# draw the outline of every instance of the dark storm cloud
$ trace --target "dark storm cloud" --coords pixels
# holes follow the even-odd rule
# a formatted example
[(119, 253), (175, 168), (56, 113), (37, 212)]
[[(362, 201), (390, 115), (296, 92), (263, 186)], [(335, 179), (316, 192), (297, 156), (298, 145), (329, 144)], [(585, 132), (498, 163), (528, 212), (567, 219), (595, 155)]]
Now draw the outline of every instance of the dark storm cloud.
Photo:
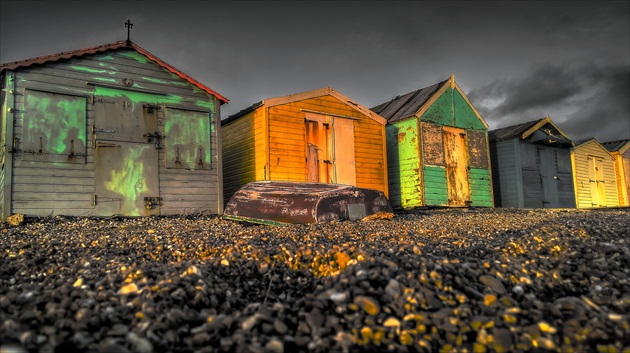
[(630, 70), (626, 65), (602, 66), (590, 64), (578, 66), (560, 66), (556, 65), (538, 66), (519, 77), (498, 80), (488, 85), (472, 90), (468, 95), (488, 122), (491, 129), (507, 126), (548, 116), (559, 125), (562, 130), (576, 140), (590, 137), (594, 137), (601, 141), (630, 138)]
[(230, 103), (221, 107), (224, 118), (260, 100), (330, 86), (363, 106), (372, 107), (394, 97), (444, 80), (454, 73), (457, 82), (493, 128), (549, 115), (569, 130), (575, 126), (577, 134), (588, 133), (593, 116), (602, 119), (618, 116), (596, 127), (598, 135), (618, 137), (627, 131), (628, 109), (628, 75), (630, 31), (630, 1), (545, 2), (541, 1), (239, 1), (126, 1), (14, 1), (0, 0), (0, 61), (6, 62), (109, 43), (126, 38), (124, 23), (129, 18), (134, 24), (131, 37), (135, 43), (230, 99)]

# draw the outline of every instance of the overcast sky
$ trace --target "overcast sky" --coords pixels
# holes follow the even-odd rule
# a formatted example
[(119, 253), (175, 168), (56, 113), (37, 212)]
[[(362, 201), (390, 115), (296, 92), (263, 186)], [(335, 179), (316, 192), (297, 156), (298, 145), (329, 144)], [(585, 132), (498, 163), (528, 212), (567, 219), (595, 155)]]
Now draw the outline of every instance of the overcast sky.
[(447, 79), (451, 74), (492, 129), (549, 116), (562, 130), (575, 140), (594, 137), (602, 142), (630, 137), (630, 1), (542, 2), (482, 1), (404, 1), (368, 2), (356, 1), (256, 2), (170, 1), (0, 1), (0, 59), (3, 63), (109, 43), (126, 39), (125, 20), (133, 21), (130, 40), (228, 98), (230, 103), (221, 107), (223, 118), (263, 99), (326, 87), (330, 87), (369, 108), (403, 94)]

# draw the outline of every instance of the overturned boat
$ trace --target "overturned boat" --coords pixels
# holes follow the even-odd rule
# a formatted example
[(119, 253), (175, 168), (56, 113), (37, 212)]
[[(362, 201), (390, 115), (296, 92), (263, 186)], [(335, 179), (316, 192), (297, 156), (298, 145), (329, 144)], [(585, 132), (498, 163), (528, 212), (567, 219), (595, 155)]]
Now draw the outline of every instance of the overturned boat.
[(222, 218), (240, 221), (265, 224), (299, 224), (325, 222), (336, 220), (359, 220), (369, 216), (384, 212), (391, 213), (392, 209), (388, 199), (382, 191), (357, 187), (349, 185), (282, 181), (257, 181), (246, 184), (234, 194), (226, 206)]

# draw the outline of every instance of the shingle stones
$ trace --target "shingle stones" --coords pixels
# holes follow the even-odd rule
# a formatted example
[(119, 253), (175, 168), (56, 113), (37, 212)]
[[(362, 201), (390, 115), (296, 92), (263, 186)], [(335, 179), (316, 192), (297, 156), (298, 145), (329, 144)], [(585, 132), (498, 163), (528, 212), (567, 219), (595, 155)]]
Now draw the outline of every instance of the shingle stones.
[(278, 227), (234, 223), (210, 216), (121, 219), (48, 218), (27, 219), (16, 225), (3, 224), (0, 229), (0, 337), (3, 352), (50, 352), (73, 351), (108, 352), (222, 352), (233, 351), (262, 352), (359, 352), (364, 351), (431, 352), (593, 351), (630, 352), (630, 211), (626, 210), (477, 210), (473, 212), (438, 210), (399, 214), (392, 219)]

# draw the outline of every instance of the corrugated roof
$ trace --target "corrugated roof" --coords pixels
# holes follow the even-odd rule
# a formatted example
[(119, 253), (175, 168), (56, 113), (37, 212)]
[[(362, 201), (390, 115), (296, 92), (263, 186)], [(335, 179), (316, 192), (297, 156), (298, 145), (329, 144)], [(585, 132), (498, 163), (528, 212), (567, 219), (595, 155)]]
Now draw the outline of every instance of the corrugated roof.
[(417, 111), (425, 104), (440, 87), (449, 80), (446, 80), (430, 86), (398, 96), (391, 100), (371, 108), (371, 110), (383, 117), (389, 122), (391, 122), (414, 116)]
[(627, 144), (630, 143), (630, 139), (622, 139), (624, 140), (619, 140), (604, 142), (600, 144), (605, 147), (608, 151), (612, 152), (620, 150), (623, 147)]
[(489, 131), (489, 141), (500, 141), (507, 140), (519, 137), (526, 131), (543, 120), (545, 118), (509, 126)]
[(52, 62), (89, 55), (124, 48), (131, 48), (142, 54), (160, 66), (183, 79), (196, 86), (200, 89), (218, 98), (223, 103), (229, 103), (228, 99), (179, 70), (158, 58), (152, 54), (131, 41), (123, 40), (108, 44), (54, 54), (8, 63), (4, 63), (0, 65), (0, 72), (7, 70), (13, 70), (28, 67), (34, 65), (40, 65)]

